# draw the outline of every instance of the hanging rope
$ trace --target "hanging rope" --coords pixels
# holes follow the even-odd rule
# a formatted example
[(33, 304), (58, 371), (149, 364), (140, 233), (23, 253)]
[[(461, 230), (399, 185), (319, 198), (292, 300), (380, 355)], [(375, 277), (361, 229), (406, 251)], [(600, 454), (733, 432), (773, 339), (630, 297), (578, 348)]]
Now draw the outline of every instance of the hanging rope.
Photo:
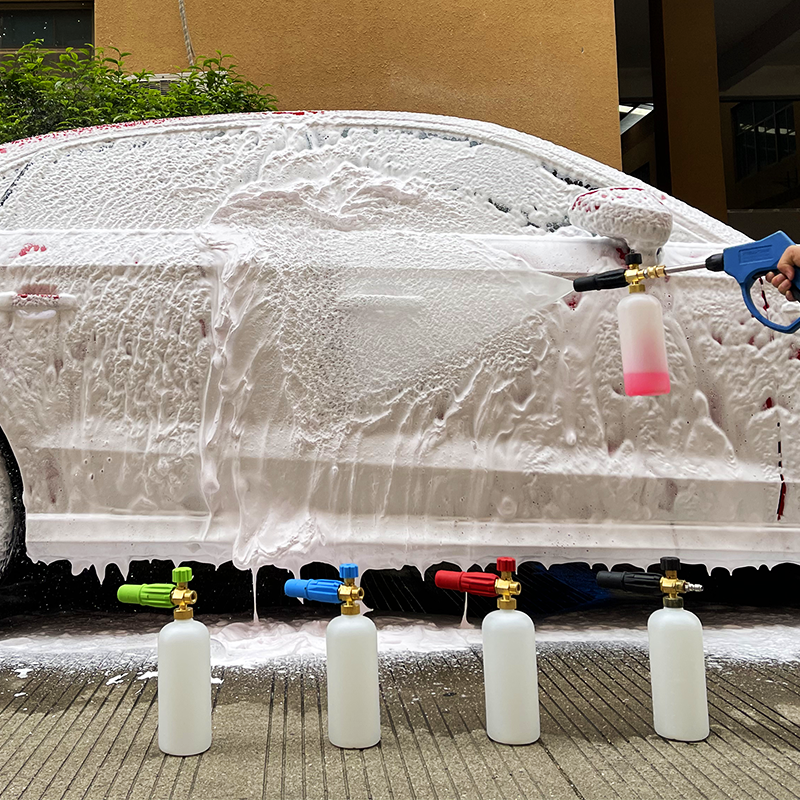
[(195, 55), (192, 44), (189, 31), (186, 15), (184, 0), (179, 0), (179, 7), (184, 37), (184, 41), (186, 49), (187, 57), (190, 66), (195, 66)]

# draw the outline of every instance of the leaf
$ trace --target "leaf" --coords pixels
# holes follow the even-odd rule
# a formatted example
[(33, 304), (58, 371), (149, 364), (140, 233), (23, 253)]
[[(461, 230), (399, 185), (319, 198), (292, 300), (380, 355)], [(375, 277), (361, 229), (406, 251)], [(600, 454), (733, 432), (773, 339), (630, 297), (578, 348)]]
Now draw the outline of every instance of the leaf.
[(19, 49), (16, 53), (0, 54), (0, 142), (76, 127), (133, 120), (233, 112), (276, 110), (276, 98), (267, 92), (269, 85), (258, 87), (237, 72), (231, 56), (217, 51), (215, 56), (202, 58), (167, 89), (165, 95), (149, 85), (155, 75), (146, 69), (130, 73), (124, 69), (124, 59), (131, 54), (112, 47), (107, 52), (98, 47), (69, 48), (59, 53), (41, 49), (42, 40), (36, 40)]

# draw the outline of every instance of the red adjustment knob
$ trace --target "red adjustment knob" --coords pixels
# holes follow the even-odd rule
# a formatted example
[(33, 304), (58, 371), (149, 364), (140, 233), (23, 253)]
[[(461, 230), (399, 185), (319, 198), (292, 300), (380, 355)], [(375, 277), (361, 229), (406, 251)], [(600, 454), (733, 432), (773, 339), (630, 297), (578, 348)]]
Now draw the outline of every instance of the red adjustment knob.
[(514, 572), (516, 569), (516, 564), (515, 559), (507, 557), (502, 557), (497, 559), (496, 563), (496, 567), (499, 572)]
[(440, 588), (451, 589), (481, 596), (495, 597), (497, 593), (495, 589), (496, 576), (492, 574), (476, 572), (437, 571), (435, 575), (435, 585)]

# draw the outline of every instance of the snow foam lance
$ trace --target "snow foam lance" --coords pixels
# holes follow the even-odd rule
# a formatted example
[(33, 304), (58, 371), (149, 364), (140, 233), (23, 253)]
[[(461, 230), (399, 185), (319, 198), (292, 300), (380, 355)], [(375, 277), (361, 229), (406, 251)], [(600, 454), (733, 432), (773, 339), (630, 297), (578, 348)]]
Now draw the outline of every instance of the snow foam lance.
[(709, 736), (709, 724), (702, 626), (698, 617), (683, 608), (682, 593), (702, 591), (703, 586), (678, 579), (677, 574), (681, 561), (675, 557), (663, 557), (659, 563), (663, 574), (643, 572), (598, 572), (596, 578), (601, 587), (639, 593), (664, 593), (663, 607), (652, 614), (648, 621), (649, 648), (654, 726), (656, 733), (665, 738), (690, 742), (703, 740)]
[(340, 569), (341, 580), (330, 579), (290, 580), (285, 583), (284, 590), (287, 596), (324, 602), (341, 604), (341, 615), (331, 620), (326, 629), (326, 661), (327, 681), (328, 737), (332, 744), (341, 748), (360, 749), (371, 747), (379, 742), (381, 737), (378, 676), (377, 631), (373, 621), (361, 615), (359, 602), (364, 596), (363, 589), (356, 586), (355, 580), (358, 576), (357, 564), (341, 564)]
[(212, 725), (210, 647), (210, 635), (205, 625), (194, 619), (191, 606), (197, 601), (197, 593), (187, 587), (192, 577), (191, 567), (179, 567), (172, 570), (172, 584), (124, 584), (118, 588), (117, 598), (121, 602), (153, 607), (174, 609), (174, 620), (162, 628), (158, 637), (158, 741), (160, 750), (170, 755), (189, 756), (201, 753), (210, 747), (212, 739)]
[(486, 720), (487, 735), (494, 741), (505, 744), (522, 745), (535, 742), (540, 737), (540, 722), (534, 624), (529, 616), (517, 610), (515, 596), (520, 594), (520, 584), (512, 579), (516, 561), (512, 558), (498, 558), (496, 564), (500, 576), (489, 573), (473, 572), (438, 571), (435, 576), (436, 586), (482, 596), (498, 597), (498, 609), (488, 614), (483, 620), (482, 627)]

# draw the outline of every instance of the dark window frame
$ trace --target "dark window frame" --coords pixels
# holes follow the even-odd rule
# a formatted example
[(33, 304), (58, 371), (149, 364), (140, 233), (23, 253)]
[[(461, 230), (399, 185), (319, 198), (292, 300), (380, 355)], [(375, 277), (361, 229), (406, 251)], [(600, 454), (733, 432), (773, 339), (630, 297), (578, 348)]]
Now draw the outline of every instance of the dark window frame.
[(731, 119), (733, 132), (736, 178), (737, 182), (757, 174), (791, 156), (797, 152), (797, 130), (794, 114), (794, 100), (754, 100), (739, 102), (731, 111)]
[[(93, 44), (95, 40), (95, 0), (50, 0), (46, 2), (34, 2), (30, 0), (26, 2), (0, 2), (0, 13), (7, 11), (57, 11), (84, 10), (91, 15), (91, 28), (89, 44)], [(19, 47), (0, 47), (0, 55), (16, 53)], [(48, 47), (45, 43), (44, 48), (57, 52), (65, 52), (68, 47)]]

